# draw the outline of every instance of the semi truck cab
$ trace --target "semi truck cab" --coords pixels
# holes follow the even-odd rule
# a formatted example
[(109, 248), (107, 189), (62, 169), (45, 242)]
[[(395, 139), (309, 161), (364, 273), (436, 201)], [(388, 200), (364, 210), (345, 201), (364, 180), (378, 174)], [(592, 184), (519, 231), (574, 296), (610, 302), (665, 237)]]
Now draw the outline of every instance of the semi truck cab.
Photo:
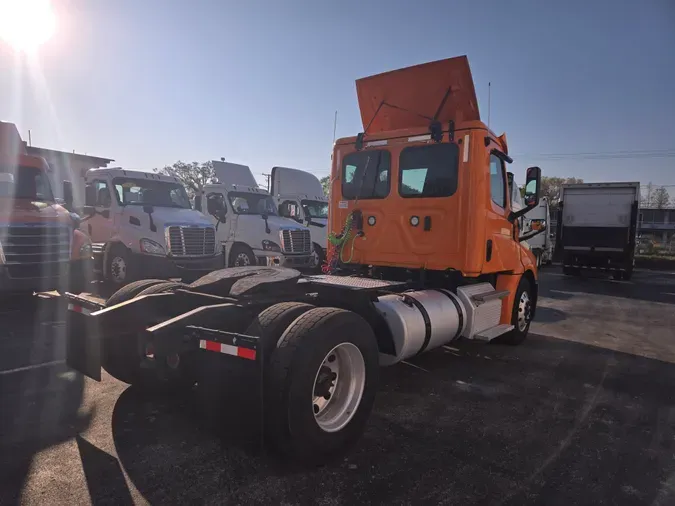
[(233, 267), (256, 265), (281, 267), (307, 268), (312, 265), (312, 243), (309, 229), (293, 220), (280, 216), (276, 202), (270, 193), (259, 187), (248, 166), (220, 161), (213, 161), (217, 183), (206, 185), (201, 196), (196, 200), (196, 207), (201, 209), (205, 202), (207, 213), (211, 218), (216, 230), (217, 241), (222, 245), (227, 265)]
[(80, 217), (67, 209), (72, 203), (72, 187), (69, 182), (64, 182), (65, 206), (58, 203), (54, 197), (47, 173), (48, 165), (43, 158), (27, 155), (25, 146), (14, 123), (0, 122), (0, 293), (30, 291), (64, 290), (84, 291), (91, 280), (92, 258), (92, 246), (89, 237), (78, 229)]
[(324, 194), (322, 185), (318, 178), (312, 173), (297, 169), (282, 167), (274, 167), (271, 172), (271, 193), (275, 198), (279, 207), (279, 215), (296, 221), (307, 226), (310, 230), (312, 242), (312, 267), (320, 267), (324, 262), (328, 239), (327, 225), (328, 217), (328, 199)]
[(186, 280), (194, 279), (223, 266), (222, 250), (216, 240), (215, 228), (208, 218), (198, 211), (193, 210), (184, 186), (177, 178), (153, 173), (115, 168), (89, 169), (85, 175), (85, 204), (89, 211), (82, 221), (81, 228), (92, 237), (96, 270), (102, 278), (115, 286), (121, 286), (140, 278), (180, 278)]

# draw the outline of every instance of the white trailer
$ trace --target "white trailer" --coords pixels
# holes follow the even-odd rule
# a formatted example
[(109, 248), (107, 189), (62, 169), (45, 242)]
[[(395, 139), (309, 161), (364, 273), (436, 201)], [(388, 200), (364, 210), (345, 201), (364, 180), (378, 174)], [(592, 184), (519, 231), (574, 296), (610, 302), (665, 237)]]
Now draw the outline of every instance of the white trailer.
[(584, 268), (597, 269), (613, 272), (615, 278), (627, 280), (632, 276), (636, 246), (637, 223), (639, 210), (640, 187), (638, 182), (612, 182), (602, 183), (566, 184), (562, 186), (558, 214), (558, 223), (555, 250), (555, 257), (563, 262), (563, 272), (568, 275), (577, 273)]
[(299, 268), (310, 268), (312, 261), (312, 243), (309, 229), (305, 226), (285, 217), (279, 216), (277, 204), (269, 192), (259, 187), (249, 167), (244, 165), (219, 161), (213, 161), (217, 182), (205, 186), (203, 193), (196, 199), (195, 207), (202, 209), (202, 202), (206, 202), (206, 211), (215, 225), (217, 241), (223, 246), (227, 266), (247, 266), (251, 265), (280, 266)]

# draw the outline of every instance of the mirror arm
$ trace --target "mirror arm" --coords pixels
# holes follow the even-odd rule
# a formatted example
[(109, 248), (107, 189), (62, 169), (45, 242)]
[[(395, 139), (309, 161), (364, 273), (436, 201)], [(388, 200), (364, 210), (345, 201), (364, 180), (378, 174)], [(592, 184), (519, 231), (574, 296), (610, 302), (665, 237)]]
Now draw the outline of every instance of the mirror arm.
[(524, 241), (530, 239), (535, 236), (538, 235), (546, 230), (546, 228), (543, 228), (543, 229), (526, 233), (518, 238), (519, 241)]

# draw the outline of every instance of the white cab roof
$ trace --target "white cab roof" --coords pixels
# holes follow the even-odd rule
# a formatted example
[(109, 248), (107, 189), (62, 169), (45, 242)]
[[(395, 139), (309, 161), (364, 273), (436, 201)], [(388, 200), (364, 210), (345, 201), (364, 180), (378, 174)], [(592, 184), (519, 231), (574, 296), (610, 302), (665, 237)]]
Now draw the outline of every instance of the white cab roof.
[(276, 196), (283, 195), (298, 195), (309, 199), (322, 201), (326, 200), (320, 180), (312, 173), (293, 168), (279, 167), (273, 167), (271, 174), (271, 185), (272, 195)]
[(176, 177), (159, 174), (152, 172), (125, 169), (118, 167), (113, 168), (105, 168), (91, 169), (87, 170), (86, 175), (87, 178), (105, 177), (123, 177), (137, 179), (143, 179), (168, 182), (173, 183), (178, 183), (182, 185), (182, 182)]
[(253, 188), (257, 188), (258, 185), (249, 167), (247, 166), (228, 162), (216, 161), (212, 161), (213, 164), (215, 175), (219, 183), (228, 187), (237, 186)]

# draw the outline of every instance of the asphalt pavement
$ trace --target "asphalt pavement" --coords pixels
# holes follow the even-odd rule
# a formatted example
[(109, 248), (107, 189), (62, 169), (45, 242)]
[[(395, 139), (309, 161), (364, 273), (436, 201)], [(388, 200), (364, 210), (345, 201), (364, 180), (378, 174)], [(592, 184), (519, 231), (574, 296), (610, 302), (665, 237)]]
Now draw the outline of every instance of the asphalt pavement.
[(255, 423), (243, 421), (239, 404), (226, 405), (234, 427), (247, 426), (249, 431), (230, 429), (228, 423), (216, 428), (204, 422), (192, 396), (149, 399), (104, 373), (102, 383), (86, 379), (64, 366), (65, 346), (60, 313), (48, 305), (15, 300), (3, 302), (0, 311), (0, 504), (514, 504), (638, 504), (675, 505), (675, 322), (675, 273), (637, 271), (630, 283), (601, 278), (567, 278), (554, 266), (541, 271), (540, 306), (528, 340), (518, 347), (469, 343), (438, 349), (407, 363), (382, 370), (382, 386), (365, 436), (342, 461), (314, 470), (288, 467), (263, 453)]

